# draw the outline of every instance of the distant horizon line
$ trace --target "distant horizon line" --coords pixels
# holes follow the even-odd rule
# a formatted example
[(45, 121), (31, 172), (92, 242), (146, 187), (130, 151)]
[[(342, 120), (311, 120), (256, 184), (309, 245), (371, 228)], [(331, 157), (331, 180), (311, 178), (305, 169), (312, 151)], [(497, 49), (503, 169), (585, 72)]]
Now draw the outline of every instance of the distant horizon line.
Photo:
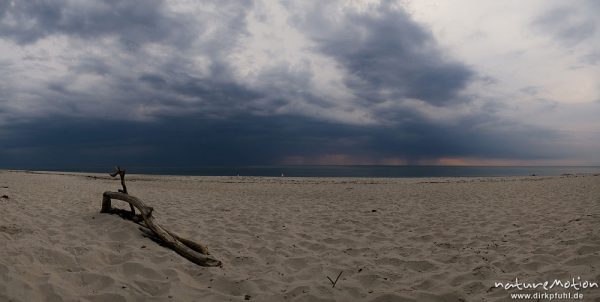
[(21, 167), (4, 167), (0, 166), (0, 170), (17, 170), (21, 171), (50, 169), (54, 170), (61, 169), (94, 168), (98, 168), (107, 167), (112, 169), (117, 166), (124, 168), (205, 168), (247, 168), (270, 167), (600, 167), (600, 164), (546, 164), (548, 165), (540, 164), (524, 165), (518, 164), (500, 165), (496, 164), (480, 165), (458, 164), (407, 164), (403, 165), (383, 164), (244, 164), (240, 165), (230, 164), (225, 165), (190, 165), (186, 166), (180, 165), (75, 165), (53, 166)]
[[(149, 175), (211, 176), (265, 176), (270, 177), (279, 176), (302, 177), (383, 177), (387, 178), (404, 177), (464, 177), (507, 176), (554, 176), (587, 174), (600, 175), (600, 166), (488, 166), (410, 165), (341, 165), (265, 165), (243, 166), (143, 166), (120, 166), (132, 174)], [(58, 167), (40, 167), (25, 169), (9, 169), (4, 171), (13, 172), (36, 173), (92, 173), (109, 174), (115, 166), (100, 165), (100, 166)]]

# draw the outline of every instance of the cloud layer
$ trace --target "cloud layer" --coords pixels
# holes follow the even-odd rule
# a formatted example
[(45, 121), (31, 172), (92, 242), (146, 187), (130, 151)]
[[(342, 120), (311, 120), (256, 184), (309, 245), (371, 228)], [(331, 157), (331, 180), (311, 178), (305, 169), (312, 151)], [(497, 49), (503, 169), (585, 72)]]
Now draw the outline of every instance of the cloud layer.
[[(546, 122), (525, 122), (512, 102), (523, 95), (535, 99), (525, 112), (539, 111), (541, 85), (514, 87), (514, 93), (494, 93), (495, 83), (501, 80), (449, 50), (427, 24), (416, 20), (410, 9), (392, 1), (376, 3), (333, 1), (322, 2), (178, 1), (107, 0), (94, 2), (40, 1), (5, 1), (0, 4), (0, 71), (0, 167), (27, 167), (128, 164), (145, 165), (239, 165), (288, 163), (349, 164), (402, 164), (443, 163), (448, 159), (479, 161), (492, 160), (541, 161), (595, 161), (590, 151), (595, 145), (579, 145), (575, 150), (566, 143), (577, 138)], [(585, 42), (596, 28), (577, 12), (560, 14), (550, 9), (546, 14), (531, 16), (531, 28), (570, 45)], [(591, 49), (582, 64), (596, 64)]]

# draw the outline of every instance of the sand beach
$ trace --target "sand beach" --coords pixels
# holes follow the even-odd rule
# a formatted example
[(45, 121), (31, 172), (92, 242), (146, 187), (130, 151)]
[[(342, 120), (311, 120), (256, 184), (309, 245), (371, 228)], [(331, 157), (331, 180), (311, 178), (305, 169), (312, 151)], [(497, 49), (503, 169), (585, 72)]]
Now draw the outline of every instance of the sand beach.
[[(134, 223), (114, 215), (99, 213), (103, 191), (117, 191), (120, 183), (106, 174), (9, 171), (0, 172), (0, 301), (379, 301), (512, 301), (510, 294), (547, 291), (495, 288), (495, 282), (573, 280), (600, 282), (600, 176), (582, 175), (547, 177), (522, 177), (370, 179), (364, 178), (214, 177), (127, 175), (129, 193), (154, 207), (156, 219), (176, 233), (206, 244), (213, 256), (223, 262), (223, 268), (200, 267), (143, 236)], [(584, 301), (600, 301), (600, 288), (575, 289), (554, 288), (546, 293), (582, 293)], [(113, 205), (127, 209), (125, 202), (114, 201)], [(342, 272), (334, 288), (327, 277), (334, 280)]]

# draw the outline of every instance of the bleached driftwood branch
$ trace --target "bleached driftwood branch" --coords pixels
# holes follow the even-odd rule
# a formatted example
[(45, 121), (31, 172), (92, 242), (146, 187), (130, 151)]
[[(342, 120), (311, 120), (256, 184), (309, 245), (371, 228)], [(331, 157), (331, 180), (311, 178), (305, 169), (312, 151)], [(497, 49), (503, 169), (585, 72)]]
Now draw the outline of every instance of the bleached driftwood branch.
[[(120, 192), (112, 192), (108, 191), (104, 192), (102, 204), (101, 213), (122, 214), (123, 210), (112, 208), (111, 203), (112, 199), (128, 202), (133, 212), (128, 215), (121, 215), (125, 218), (131, 219), (145, 228), (140, 228), (147, 236), (163, 245), (172, 249), (185, 258), (196, 264), (203, 266), (222, 266), (222, 262), (209, 256), (207, 248), (203, 245), (181, 237), (167, 230), (155, 221), (153, 214), (153, 208), (145, 205), (140, 199), (128, 194), (124, 182), (124, 177), (125, 171), (117, 167), (116, 172), (110, 175), (113, 176), (120, 175), (123, 188)], [(136, 216), (133, 208), (137, 208), (141, 214)]]
[[(125, 184), (125, 176), (126, 170), (122, 169), (118, 166), (116, 166), (114, 172), (109, 174), (112, 177), (119, 175), (121, 181), (122, 189), (118, 189), (118, 192), (128, 194), (127, 188)], [(131, 216), (135, 216), (135, 208), (130, 203)]]

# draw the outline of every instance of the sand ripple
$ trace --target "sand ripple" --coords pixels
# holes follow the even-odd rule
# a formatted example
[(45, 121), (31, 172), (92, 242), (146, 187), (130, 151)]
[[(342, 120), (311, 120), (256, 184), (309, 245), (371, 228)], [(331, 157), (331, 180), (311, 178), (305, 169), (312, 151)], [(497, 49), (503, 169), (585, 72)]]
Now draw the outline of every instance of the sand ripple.
[[(54, 173), (37, 174), (0, 171), (0, 193), (11, 197), (0, 201), (0, 301), (373, 301), (509, 301), (509, 291), (493, 287), (495, 281), (568, 279), (579, 276), (583, 280), (600, 281), (600, 236), (598, 232), (600, 225), (600, 177), (550, 177), (431, 179), (355, 179), (208, 177), (169, 177), (131, 176), (130, 192), (155, 207), (157, 219), (182, 236), (200, 240), (207, 244), (213, 254), (224, 262), (224, 268), (201, 268), (142, 236), (134, 224), (114, 216), (99, 214), (102, 191), (118, 188), (118, 183), (108, 178)], [(600, 289), (583, 290), (585, 301), (600, 301)], [(334, 288), (327, 277), (334, 278), (343, 272)]]

